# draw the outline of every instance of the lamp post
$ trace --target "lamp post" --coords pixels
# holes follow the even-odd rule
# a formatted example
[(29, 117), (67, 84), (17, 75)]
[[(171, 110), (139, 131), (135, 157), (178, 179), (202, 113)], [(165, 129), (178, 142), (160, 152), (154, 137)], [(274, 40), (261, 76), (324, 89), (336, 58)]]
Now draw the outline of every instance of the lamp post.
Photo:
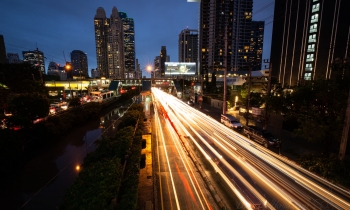
[(80, 95), (82, 98), (82, 70), (79, 70), (80, 75), (81, 87)]
[(71, 99), (72, 97), (72, 93), (70, 83), (70, 78), (68, 78), (68, 72), (71, 72), (71, 68), (72, 68), (71, 64), (68, 62), (66, 62), (65, 69), (67, 73), (67, 79), (69, 82), (70, 96)]

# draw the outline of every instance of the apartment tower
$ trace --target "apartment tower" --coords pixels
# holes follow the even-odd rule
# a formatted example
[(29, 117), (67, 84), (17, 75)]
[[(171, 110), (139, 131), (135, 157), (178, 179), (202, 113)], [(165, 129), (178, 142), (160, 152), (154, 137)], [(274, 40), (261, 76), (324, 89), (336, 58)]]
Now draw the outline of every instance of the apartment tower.
[(275, 9), (273, 28), (271, 53), (272, 73), (284, 87), (289, 87), (297, 85), (307, 81), (318, 79), (329, 79), (337, 73), (332, 71), (331, 65), (336, 60), (346, 59), (349, 55), (350, 17), (349, 13), (350, 1), (346, 0), (309, 0), (305, 1), (297, 0), (275, 0)]
[(179, 37), (178, 46), (179, 44), (178, 51), (178, 61), (181, 62), (193, 62), (197, 63), (198, 59), (198, 30), (188, 29), (189, 28), (182, 30), (180, 34), (179, 33)]
[(224, 0), (220, 1), (212, 0), (203, 0), (199, 2), (200, 6), (200, 39), (200, 46), (199, 55), (200, 59), (199, 70), (201, 74), (205, 76), (206, 81), (208, 81), (210, 74), (216, 71), (223, 71), (225, 68), (230, 71), (248, 70), (254, 61), (251, 55), (251, 32), (253, 0)]
[(123, 25), (122, 21), (119, 16), (118, 9), (114, 5), (110, 18), (107, 18), (104, 9), (101, 7), (98, 8), (94, 19), (95, 39), (96, 47), (96, 51), (97, 67), (100, 76), (113, 79), (123, 79), (125, 76), (124, 49), (124, 44)]
[(123, 23), (124, 42), (125, 70), (129, 72), (131, 71), (135, 71), (136, 70), (135, 65), (135, 36), (134, 25), (134, 21), (131, 17), (130, 19), (125, 12), (119, 12), (119, 16), (121, 19)]
[(87, 54), (80, 50), (73, 50), (70, 55), (71, 55), (71, 63), (73, 67), (73, 75), (77, 76), (81, 76), (88, 77), (88, 67)]

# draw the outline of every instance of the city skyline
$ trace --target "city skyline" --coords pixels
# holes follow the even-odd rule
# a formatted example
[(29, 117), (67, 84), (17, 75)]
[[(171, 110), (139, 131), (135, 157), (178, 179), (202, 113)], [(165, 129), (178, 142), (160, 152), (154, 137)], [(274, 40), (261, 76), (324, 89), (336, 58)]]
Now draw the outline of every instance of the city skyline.
[[(161, 46), (166, 46), (168, 55), (170, 55), (171, 61), (177, 61), (178, 49), (178, 34), (184, 29), (198, 29), (198, 12), (199, 7), (198, 3), (190, 3), (185, 0), (180, 1), (174, 0), (165, 2), (158, 0), (154, 0), (145, 2), (133, 0), (125, 2), (106, 1), (102, 3), (94, 2), (87, 3), (80, 0), (72, 2), (65, 1), (55, 2), (40, 2), (36, 0), (29, 2), (24, 2), (17, 0), (4, 3), (0, 9), (0, 17), (3, 21), (0, 24), (0, 32), (4, 37), (6, 52), (22, 54), (22, 51), (34, 50), (37, 48), (45, 54), (45, 67), (52, 61), (62, 64), (69, 60), (69, 53), (74, 50), (80, 50), (87, 53), (89, 70), (97, 67), (93, 23), (95, 14), (98, 7), (103, 7), (107, 12), (116, 6), (120, 12), (125, 12), (129, 17), (134, 19), (135, 25), (135, 33), (136, 59), (138, 59), (144, 76), (149, 75), (144, 70), (147, 65), (152, 65), (155, 56), (159, 56)], [(270, 56), (270, 52), (272, 25), (273, 5), (273, 1), (266, 0), (260, 1), (255, 0), (253, 6), (253, 20), (265, 20), (265, 33), (263, 59), (268, 59)]]

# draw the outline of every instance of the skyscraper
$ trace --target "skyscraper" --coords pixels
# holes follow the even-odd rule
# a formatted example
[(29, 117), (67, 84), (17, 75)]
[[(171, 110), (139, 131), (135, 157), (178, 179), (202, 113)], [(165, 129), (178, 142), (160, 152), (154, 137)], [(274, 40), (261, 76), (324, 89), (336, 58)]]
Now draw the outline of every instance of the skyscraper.
[(252, 70), (261, 70), (263, 46), (264, 33), (265, 21), (252, 21), (252, 25), (251, 36), (252, 34), (251, 40), (250, 51), (252, 52), (251, 57), (250, 59), (253, 61), (252, 66)]
[(96, 48), (97, 68), (99, 71), (99, 75), (102, 77), (118, 79), (123, 79), (125, 75), (124, 50), (124, 44), (123, 25), (121, 20), (119, 16), (117, 8), (114, 5), (110, 18), (107, 18), (104, 9), (101, 7), (98, 8), (94, 19), (95, 37)]
[(179, 35), (179, 39), (178, 44), (179, 44), (178, 53), (178, 61), (181, 62), (193, 62), (197, 63), (198, 59), (198, 30), (188, 29), (183, 29)]
[(337, 59), (343, 59), (349, 56), (350, 17), (348, 10), (350, 7), (350, 1), (344, 0), (312, 0), (307, 1), (289, 0), (275, 0), (275, 11), (273, 27), (271, 54), (272, 69), (272, 73), (284, 87), (294, 86), (309, 80), (314, 80), (319, 78), (326, 79), (332, 78), (335, 72), (332, 72), (331, 64)]
[(70, 55), (71, 55), (71, 63), (73, 67), (73, 75), (77, 76), (81, 76), (88, 77), (88, 67), (87, 54), (80, 50), (73, 50)]
[(45, 74), (45, 67), (44, 56), (43, 52), (42, 52), (37, 49), (38, 50), (30, 51), (22, 51), (23, 58), (23, 62), (26, 63), (28, 63), (35, 67), (40, 69), (41, 74)]
[(6, 54), (6, 50), (5, 46), (4, 39), (3, 35), (0, 35), (0, 63), (7, 63)]
[(126, 16), (128, 15), (124, 12), (119, 12), (119, 16), (121, 19), (123, 23), (124, 42), (124, 46), (125, 66), (125, 70), (128, 71), (134, 71), (136, 70), (135, 65), (135, 37), (134, 24), (134, 20)]
[(213, 0), (200, 0), (200, 34), (199, 67), (200, 73), (206, 77), (206, 81), (208, 81), (210, 73), (217, 71), (223, 71), (226, 65), (228, 71), (248, 70), (255, 61), (252, 60), (251, 41), (251, 29), (253, 0), (225, 0), (221, 1)]

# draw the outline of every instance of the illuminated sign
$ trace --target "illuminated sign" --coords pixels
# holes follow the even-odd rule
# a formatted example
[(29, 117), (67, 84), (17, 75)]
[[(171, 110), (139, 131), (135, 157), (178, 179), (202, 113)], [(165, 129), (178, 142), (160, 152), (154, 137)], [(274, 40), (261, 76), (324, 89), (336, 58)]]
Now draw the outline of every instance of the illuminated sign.
[(165, 75), (169, 76), (176, 75), (195, 75), (196, 73), (196, 63), (175, 62), (174, 62), (165, 62), (165, 66), (166, 72), (165, 70)]

